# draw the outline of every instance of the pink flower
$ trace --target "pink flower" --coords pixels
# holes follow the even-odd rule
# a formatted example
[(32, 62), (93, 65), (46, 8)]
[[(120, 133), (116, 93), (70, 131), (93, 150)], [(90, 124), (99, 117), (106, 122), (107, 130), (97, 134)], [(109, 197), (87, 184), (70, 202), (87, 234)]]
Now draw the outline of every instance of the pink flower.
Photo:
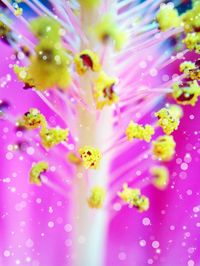
[(1, 234), (2, 238), (0, 264), (5, 265), (59, 266), (70, 265), (102, 266), (107, 265), (190, 265), (198, 265), (198, 219), (199, 207), (196, 180), (199, 160), (198, 127), (198, 104), (200, 71), (198, 58), (199, 46), (198, 20), (190, 20), (197, 15), (200, 5), (196, 0), (191, 10), (180, 15), (172, 3), (160, 5), (163, 1), (105, 0), (53, 1), (43, 4), (38, 0), (11, 3), (6, 0), (1, 0), (3, 14), (0, 19), (0, 33), (3, 41), (0, 45), (2, 53), (0, 75), (1, 99), (0, 105), (1, 159)]

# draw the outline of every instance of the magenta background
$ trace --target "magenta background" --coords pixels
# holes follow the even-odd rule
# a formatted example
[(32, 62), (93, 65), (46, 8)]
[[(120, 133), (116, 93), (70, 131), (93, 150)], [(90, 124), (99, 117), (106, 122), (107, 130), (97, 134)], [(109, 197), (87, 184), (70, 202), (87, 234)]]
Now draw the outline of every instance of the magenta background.
[[(195, 212), (193, 208), (200, 205), (199, 194), (200, 190), (199, 181), (199, 156), (200, 152), (199, 135), (200, 125), (199, 113), (200, 103), (193, 108), (189, 107), (184, 108), (185, 114), (178, 131), (174, 135), (177, 142), (177, 152), (174, 161), (170, 163), (171, 180), (168, 188), (164, 191), (159, 191), (152, 186), (145, 188), (143, 193), (149, 196), (151, 203), (150, 211), (140, 214), (136, 210), (124, 207), (109, 224), (109, 231), (107, 235), (106, 254), (106, 266), (116, 265), (135, 266), (140, 266), (152, 264), (159, 266), (200, 265), (199, 235), (200, 227), (199, 212)], [(15, 266), (20, 260), (20, 265), (45, 266), (58, 266), (70, 265), (71, 256), (70, 249), (70, 233), (66, 231), (66, 224), (70, 224), (70, 205), (65, 199), (46, 187), (38, 188), (28, 184), (28, 173), (31, 164), (30, 156), (25, 156), (23, 161), (19, 160), (20, 154), (16, 153), (11, 161), (6, 159), (7, 145), (13, 142), (13, 127), (6, 122), (0, 121), (0, 139), (1, 143), (0, 158), (1, 167), (0, 172), (1, 199), (0, 216), (0, 266)], [(13, 80), (5, 87), (0, 89), (1, 98), (7, 98), (11, 103), (11, 111), (16, 115), (23, 114), (30, 106), (39, 107), (49, 117), (54, 119), (53, 115), (33, 92), (21, 90), (21, 85)], [(13, 71), (8, 68), (8, 64), (11, 51), (5, 46), (0, 44), (1, 50), (1, 61), (0, 78)], [(190, 153), (192, 158), (187, 171), (181, 171), (180, 164), (175, 163), (177, 158), (183, 159), (186, 153)], [(160, 241), (160, 255), (152, 246), (152, 240)], [(16, 211), (16, 204), (22, 203), (27, 205), (20, 211)], [(142, 221), (147, 216), (151, 222), (150, 226), (144, 226)], [(143, 239), (147, 242), (145, 247), (141, 247), (138, 242)], [(55, 223), (53, 228), (48, 227), (49, 220)], [(10, 257), (5, 257), (5, 250), (10, 250)], [(12, 180), (8, 183), (4, 183), (6, 177)], [(195, 116), (193, 120), (189, 118), (191, 114)], [(11, 188), (16, 188), (16, 192), (11, 192)], [(36, 202), (38, 198), (42, 200), (40, 204)], [(51, 205), (53, 213), (48, 212)], [(174, 226), (175, 230), (170, 230), (170, 226)], [(188, 195), (188, 191), (192, 191), (192, 195)], [(8, 133), (5, 133), (5, 128), (8, 128)], [(54, 174), (51, 178), (57, 180)], [(185, 176), (180, 172), (186, 172)]]

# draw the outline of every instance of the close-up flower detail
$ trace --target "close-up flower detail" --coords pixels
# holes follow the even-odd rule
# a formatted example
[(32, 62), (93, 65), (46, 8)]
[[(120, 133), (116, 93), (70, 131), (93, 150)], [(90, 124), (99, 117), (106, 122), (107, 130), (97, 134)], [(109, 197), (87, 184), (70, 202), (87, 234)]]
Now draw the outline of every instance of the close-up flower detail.
[(153, 166), (150, 170), (151, 175), (152, 173), (153, 179), (153, 184), (159, 189), (165, 189), (167, 187), (169, 180), (169, 173), (168, 169), (164, 166)]
[(104, 201), (105, 197), (105, 193), (106, 193), (104, 188), (97, 186), (95, 187), (93, 187), (91, 193), (90, 197), (88, 199), (88, 205), (92, 208), (98, 208), (96, 209), (102, 208)]
[(198, 178), (200, 156), (200, 101), (200, 0), (109, 0), (0, 0), (0, 140), (1, 146), (0, 155), (1, 169), (0, 176), (1, 196), (0, 221), (1, 225), (0, 266), (28, 265), (33, 266), (149, 266), (198, 266), (200, 260), (199, 215), (200, 211)]
[(141, 140), (145, 140), (146, 142), (150, 142), (153, 134), (155, 133), (154, 128), (150, 125), (146, 124), (148, 125), (143, 126), (133, 122), (134, 121), (131, 121), (126, 129), (126, 135), (128, 140), (130, 141), (135, 138)]
[(86, 169), (91, 168), (97, 169), (99, 166), (101, 158), (102, 157), (100, 151), (97, 149), (93, 147), (89, 146), (84, 146), (84, 147), (79, 149), (79, 151), (82, 161), (83, 159), (83, 164)]
[(83, 51), (75, 56), (74, 59), (75, 64), (77, 73), (80, 75), (83, 75), (89, 69), (90, 69), (95, 72), (98, 72), (101, 68), (101, 67), (98, 56), (92, 51), (88, 50), (83, 50)]
[(48, 168), (48, 164), (45, 162), (41, 162), (43, 161), (39, 162), (38, 163), (33, 165), (30, 172), (30, 183), (35, 184), (40, 186), (41, 184), (41, 174), (45, 172)]
[(174, 140), (173, 136), (169, 136), (165, 135), (166, 136), (159, 136), (156, 140), (152, 142), (153, 150), (153, 154), (156, 158), (161, 160), (164, 161), (168, 161), (172, 159), (175, 153), (175, 148), (176, 144)]
[(199, 96), (200, 96), (200, 87), (197, 81), (195, 80), (193, 81), (189, 81), (183, 82), (179, 84), (178, 83), (174, 83), (173, 88), (173, 96), (179, 104), (184, 105), (190, 105), (194, 106), (197, 101)]
[(149, 199), (146, 197), (142, 195), (141, 196), (141, 191), (138, 189), (133, 189), (128, 187), (127, 184), (124, 184), (123, 186), (123, 190), (122, 192), (118, 192), (119, 197), (126, 203), (129, 204), (130, 207), (134, 207), (133, 206), (139, 209), (140, 212), (148, 210), (149, 206)]
[(68, 129), (54, 128), (42, 128), (40, 132), (41, 142), (42, 145), (46, 148), (51, 148), (63, 141), (68, 141), (68, 136), (69, 132)]
[(96, 81), (95, 79), (94, 90), (94, 98), (96, 102), (96, 105), (97, 109), (101, 109), (105, 106), (108, 105), (112, 105), (112, 104), (117, 102), (118, 101), (118, 97), (114, 90), (114, 86), (115, 86), (117, 80), (115, 78), (107, 76), (104, 72), (100, 72), (99, 76), (98, 77)]
[(28, 112), (25, 113), (22, 120), (21, 125), (27, 128), (28, 129), (34, 129), (40, 127), (46, 127), (46, 121), (45, 117), (41, 114), (39, 110), (35, 108), (31, 108)]
[(170, 135), (175, 129), (176, 131), (180, 122), (180, 118), (174, 110), (170, 108), (163, 108), (154, 114), (158, 117), (158, 125), (162, 127), (163, 131), (166, 135)]

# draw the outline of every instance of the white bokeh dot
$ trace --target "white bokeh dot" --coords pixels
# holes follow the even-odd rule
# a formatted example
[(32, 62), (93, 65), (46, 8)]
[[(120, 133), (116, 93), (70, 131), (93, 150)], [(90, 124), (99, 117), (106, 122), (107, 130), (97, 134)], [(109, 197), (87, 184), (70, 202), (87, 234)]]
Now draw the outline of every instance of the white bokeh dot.
[(144, 240), (140, 240), (139, 243), (141, 247), (145, 247), (146, 245), (146, 241)]
[(159, 244), (160, 245), (158, 241), (153, 241), (152, 243), (152, 247), (156, 249), (159, 248)]
[(170, 228), (171, 231), (174, 231), (175, 230), (175, 226), (173, 225), (171, 225)]
[(151, 69), (150, 71), (150, 75), (153, 77), (157, 76), (158, 71), (155, 69)]
[(153, 263), (153, 259), (148, 259), (147, 263), (150, 265), (154, 264)]
[(27, 239), (26, 243), (25, 243), (28, 248), (32, 248), (34, 244), (33, 240), (29, 238), (30, 239)]
[(147, 217), (145, 217), (145, 219), (144, 217), (142, 221), (143, 225), (147, 226), (150, 225), (151, 222), (149, 218)]
[(28, 147), (26, 151), (28, 155), (33, 155), (35, 151), (33, 147)]
[(189, 266), (194, 266), (195, 264), (193, 260), (189, 260), (187, 264)]
[(120, 203), (116, 203), (113, 205), (113, 209), (116, 211), (120, 211), (121, 209), (121, 204)]
[(67, 232), (71, 232), (72, 230), (72, 225), (70, 224), (66, 224), (64, 227), (65, 231)]
[(181, 169), (185, 171), (186, 170), (188, 169), (188, 164), (186, 163), (182, 163), (181, 165)]
[(123, 261), (126, 260), (127, 256), (125, 252), (120, 252), (118, 255), (119, 260)]
[(13, 153), (11, 152), (7, 152), (6, 155), (6, 159), (8, 160), (12, 160), (13, 158)]
[(3, 254), (4, 254), (5, 257), (9, 257), (10, 255), (10, 251), (9, 250), (5, 250)]
[(54, 222), (53, 221), (49, 221), (48, 224), (48, 225), (49, 228), (53, 228), (54, 226)]

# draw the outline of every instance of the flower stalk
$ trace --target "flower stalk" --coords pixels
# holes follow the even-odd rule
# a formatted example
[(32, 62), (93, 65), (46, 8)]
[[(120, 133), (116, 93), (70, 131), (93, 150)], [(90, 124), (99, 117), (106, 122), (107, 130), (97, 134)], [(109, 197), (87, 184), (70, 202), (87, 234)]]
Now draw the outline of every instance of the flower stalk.
[[(106, 190), (109, 178), (109, 159), (106, 155), (101, 161), (98, 170), (88, 170), (88, 173), (82, 166), (78, 166), (76, 171), (74, 183), (74, 232), (74, 266), (84, 265), (91, 266), (100, 266), (104, 264), (105, 248), (108, 215), (107, 210), (103, 208), (97, 211), (88, 207), (85, 203), (85, 199), (89, 196), (89, 192), (96, 183)], [(112, 128), (113, 112), (112, 108), (104, 108), (101, 112), (100, 118), (98, 120), (95, 112), (89, 112), (79, 105), (78, 110), (77, 124), (78, 138), (78, 147), (83, 147), (87, 145), (98, 148), (101, 152), (107, 139), (112, 133)], [(81, 16), (81, 22), (82, 30), (86, 35), (88, 42), (81, 41), (80, 50), (89, 49), (92, 51), (95, 49), (95, 42), (93, 36), (90, 34), (91, 26), (97, 23), (101, 15), (96, 8), (88, 9), (83, 5), (80, 12)], [(80, 86), (83, 98), (90, 110), (94, 110), (93, 90), (93, 82), (95, 74), (90, 73), (85, 73), (84, 77), (80, 77)], [(104, 72), (111, 68), (111, 60), (112, 53), (108, 53), (102, 65)], [(101, 54), (103, 47), (100, 47), (96, 54)]]

